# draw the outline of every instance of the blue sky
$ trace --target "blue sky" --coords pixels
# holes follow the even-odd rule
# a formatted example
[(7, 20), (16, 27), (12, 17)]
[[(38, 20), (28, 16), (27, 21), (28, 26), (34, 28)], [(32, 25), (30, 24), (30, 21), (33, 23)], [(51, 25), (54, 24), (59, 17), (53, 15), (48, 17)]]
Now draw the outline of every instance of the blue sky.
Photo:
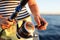
[[(38, 6), (40, 11), (40, 13), (49, 14), (47, 13), (55, 14), (59, 14), (60, 12), (60, 0), (36, 0)], [(27, 9), (30, 11), (28, 8)]]

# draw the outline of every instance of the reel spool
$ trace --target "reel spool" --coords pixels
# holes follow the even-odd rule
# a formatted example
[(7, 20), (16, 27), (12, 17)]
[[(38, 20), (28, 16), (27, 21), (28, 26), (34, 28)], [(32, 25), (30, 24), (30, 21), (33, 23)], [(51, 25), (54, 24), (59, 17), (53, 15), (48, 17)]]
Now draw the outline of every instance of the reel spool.
[(19, 40), (21, 38), (19, 37), (26, 38), (31, 38), (34, 31), (35, 31), (35, 27), (34, 26), (31, 22), (27, 22), (24, 20), (20, 28), (18, 29), (17, 30), (17, 36)]

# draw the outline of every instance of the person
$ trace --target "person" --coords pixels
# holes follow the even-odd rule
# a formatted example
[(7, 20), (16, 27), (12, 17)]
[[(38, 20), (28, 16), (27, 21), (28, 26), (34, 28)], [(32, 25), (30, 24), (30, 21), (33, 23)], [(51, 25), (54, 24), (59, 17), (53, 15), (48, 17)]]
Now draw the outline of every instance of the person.
[[(2, 0), (0, 1), (0, 15), (2, 15), (5, 18), (6, 18), (6, 19), (2, 19), (2, 20), (5, 20), (3, 22), (4, 25), (6, 25), (6, 26), (3, 26), (4, 29), (6, 30), (4, 31), (3, 35), (1, 37), (6, 39), (12, 39), (12, 40), (33, 40), (33, 38), (30, 39), (23, 39), (23, 38), (19, 39), (16, 37), (16, 25), (14, 21), (13, 22), (7, 21), (6, 19), (10, 17), (15, 10), (16, 6), (18, 6), (21, 0), (19, 0), (17, 1), (17, 0)], [(32, 15), (34, 16), (34, 18), (38, 26), (37, 28), (38, 30), (46, 30), (46, 28), (48, 24), (46, 20), (40, 16), (40, 12), (39, 9), (35, 0), (30, 0), (28, 1), (28, 5), (32, 13)], [(17, 19), (18, 20), (18, 24), (20, 28), (21, 25), (23, 21), (23, 20), (26, 20), (31, 22), (31, 18), (29, 12), (26, 10), (26, 7), (23, 7), (22, 10), (18, 13), (17, 17), (15, 19)], [(41, 26), (41, 19), (44, 22), (44, 25)], [(5, 28), (8, 28), (8, 29), (5, 29)], [(7, 24), (9, 25), (7, 26)], [(4, 22), (6, 22), (4, 23)], [(11, 26), (11, 25), (13, 25)], [(6, 23), (6, 24), (5, 24)], [(9, 28), (8, 27), (9, 27)], [(5, 34), (5, 35), (4, 34)]]

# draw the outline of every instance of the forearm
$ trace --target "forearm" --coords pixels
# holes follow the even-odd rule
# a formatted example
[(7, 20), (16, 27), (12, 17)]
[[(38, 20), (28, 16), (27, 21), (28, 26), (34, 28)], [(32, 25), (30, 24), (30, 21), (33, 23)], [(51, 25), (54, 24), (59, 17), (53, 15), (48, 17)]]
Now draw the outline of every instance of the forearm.
[(35, 16), (40, 15), (40, 12), (38, 7), (37, 4), (32, 4), (34, 5), (29, 5), (29, 7), (34, 17)]

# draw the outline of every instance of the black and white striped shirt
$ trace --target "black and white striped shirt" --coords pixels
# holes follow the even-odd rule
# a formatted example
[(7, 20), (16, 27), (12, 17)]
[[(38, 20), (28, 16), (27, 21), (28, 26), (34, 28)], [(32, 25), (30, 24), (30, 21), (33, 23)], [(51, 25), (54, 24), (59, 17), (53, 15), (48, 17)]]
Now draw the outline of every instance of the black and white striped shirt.
[[(5, 17), (10, 17), (15, 10), (15, 8), (19, 5), (20, 1), (0, 1), (0, 15), (3, 15)], [(26, 7), (22, 8), (22, 9), (18, 14), (16, 18), (17, 19), (19, 20), (24, 18), (30, 16), (26, 9)]]

